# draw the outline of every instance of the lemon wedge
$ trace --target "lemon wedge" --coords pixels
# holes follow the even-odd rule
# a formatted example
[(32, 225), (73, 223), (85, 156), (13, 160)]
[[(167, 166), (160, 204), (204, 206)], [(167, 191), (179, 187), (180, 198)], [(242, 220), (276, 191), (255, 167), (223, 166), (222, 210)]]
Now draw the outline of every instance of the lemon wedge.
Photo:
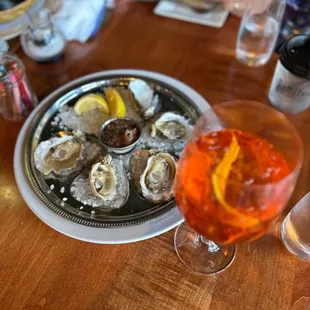
[(110, 115), (114, 117), (118, 117), (122, 118), (125, 117), (126, 113), (126, 107), (124, 102), (122, 98), (116, 89), (112, 88), (108, 88), (105, 90), (105, 94), (110, 108)]
[(95, 94), (89, 94), (82, 97), (78, 100), (74, 106), (74, 111), (79, 115), (80, 115), (91, 110), (97, 109), (108, 115), (110, 114), (110, 110), (109, 106), (104, 98), (99, 95)]

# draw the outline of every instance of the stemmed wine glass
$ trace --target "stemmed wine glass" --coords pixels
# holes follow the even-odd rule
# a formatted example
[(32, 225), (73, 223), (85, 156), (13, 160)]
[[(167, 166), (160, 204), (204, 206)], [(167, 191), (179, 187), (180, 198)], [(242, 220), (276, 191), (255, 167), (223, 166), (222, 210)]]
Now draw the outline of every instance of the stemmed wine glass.
[(200, 273), (209, 274), (221, 272), (230, 265), (235, 256), (236, 250), (235, 244), (256, 239), (263, 235), (277, 218), (287, 203), (294, 189), (303, 159), (303, 149), (302, 142), (296, 130), (283, 114), (267, 105), (251, 101), (234, 101), (216, 105), (204, 113), (197, 123), (179, 161), (175, 184), (175, 192), (177, 205), (185, 220), (176, 230), (174, 243), (177, 254), (183, 263), (192, 270)]

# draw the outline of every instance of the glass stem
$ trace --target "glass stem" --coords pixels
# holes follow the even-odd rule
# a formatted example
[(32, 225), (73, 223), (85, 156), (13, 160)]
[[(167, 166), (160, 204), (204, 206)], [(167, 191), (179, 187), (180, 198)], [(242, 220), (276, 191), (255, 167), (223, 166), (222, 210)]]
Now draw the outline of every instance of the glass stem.
[(208, 245), (209, 249), (209, 252), (213, 253), (219, 251), (220, 249), (220, 248), (216, 243), (212, 241), (207, 239), (201, 235), (196, 233), (195, 232), (195, 236), (193, 240), (194, 246), (197, 247), (201, 246), (202, 243)]
[(194, 236), (193, 242), (195, 247), (199, 247), (200, 246), (202, 242), (201, 238), (202, 236), (196, 233), (195, 234), (195, 238)]

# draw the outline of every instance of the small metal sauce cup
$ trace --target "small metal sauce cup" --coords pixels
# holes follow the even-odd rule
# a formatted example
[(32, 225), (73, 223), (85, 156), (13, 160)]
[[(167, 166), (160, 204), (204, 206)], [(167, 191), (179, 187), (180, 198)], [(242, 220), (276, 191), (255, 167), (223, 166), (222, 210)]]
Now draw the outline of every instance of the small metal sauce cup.
[(98, 138), (106, 148), (108, 152), (112, 152), (116, 154), (124, 154), (129, 152), (134, 148), (141, 137), (142, 129), (138, 122), (137, 121), (133, 119), (128, 117), (125, 117), (121, 119), (126, 119), (132, 121), (136, 126), (139, 132), (139, 135), (136, 141), (129, 145), (124, 147), (112, 147), (108, 145), (104, 142), (102, 138), (104, 129), (106, 126), (115, 121), (120, 119), (122, 118), (114, 118), (110, 119), (102, 124), (98, 131), (97, 138), (98, 136)]

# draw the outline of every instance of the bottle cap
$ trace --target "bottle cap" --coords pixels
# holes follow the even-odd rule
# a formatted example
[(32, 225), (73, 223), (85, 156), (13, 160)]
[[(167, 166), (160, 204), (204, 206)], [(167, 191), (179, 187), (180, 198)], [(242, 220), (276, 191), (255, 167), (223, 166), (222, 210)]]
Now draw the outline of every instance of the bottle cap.
[(297, 35), (286, 41), (278, 48), (278, 52), (280, 56), (280, 60), (284, 67), (293, 74), (303, 78), (310, 79), (310, 35)]

